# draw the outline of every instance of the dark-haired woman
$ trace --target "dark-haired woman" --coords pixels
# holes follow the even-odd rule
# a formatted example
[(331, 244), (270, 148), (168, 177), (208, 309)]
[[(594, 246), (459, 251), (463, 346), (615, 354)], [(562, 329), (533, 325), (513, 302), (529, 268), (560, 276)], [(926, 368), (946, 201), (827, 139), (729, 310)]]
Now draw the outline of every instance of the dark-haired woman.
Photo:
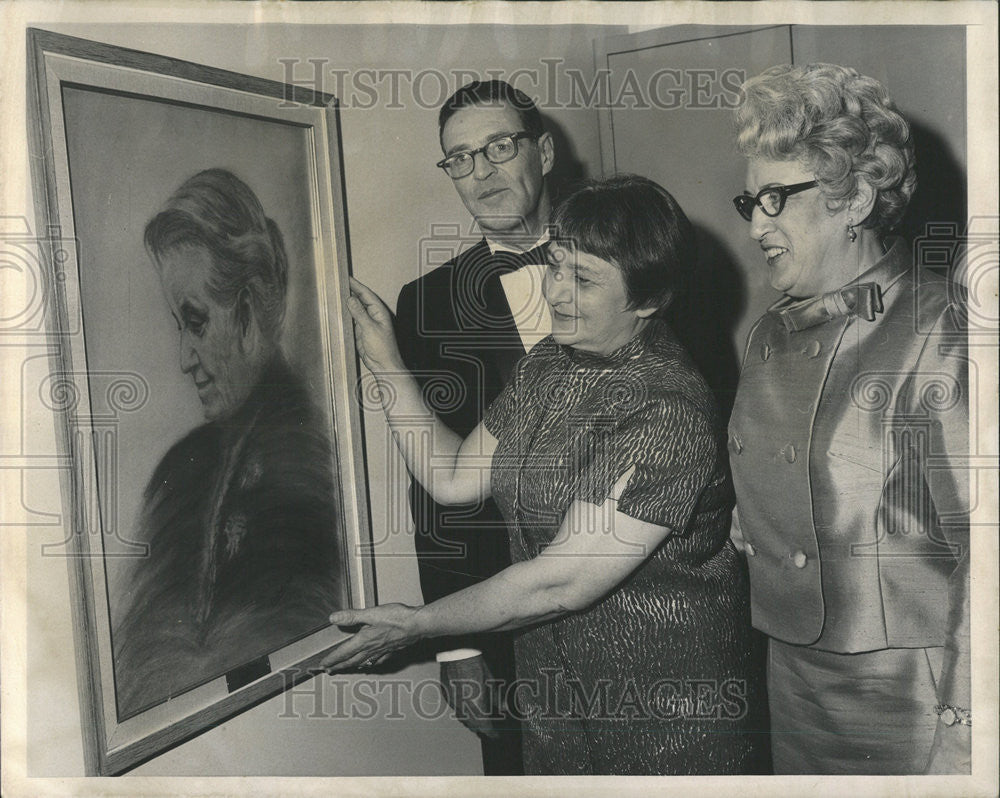
[(508, 524), (514, 564), (491, 579), (425, 606), (387, 605), (332, 615), (338, 624), (363, 624), (358, 632), (334, 648), (323, 663), (332, 670), (366, 666), (421, 638), (471, 632), (523, 629), (516, 643), (518, 680), (511, 704), (524, 713), (526, 772), (540, 774), (632, 774), (741, 773), (750, 767), (752, 742), (746, 726), (758, 689), (750, 677), (747, 587), (728, 536), (731, 489), (711, 393), (656, 312), (683, 293), (684, 278), (694, 263), (692, 227), (672, 197), (649, 179), (625, 176), (586, 186), (569, 197), (554, 214), (558, 238), (550, 247), (544, 287), (554, 331), (520, 362), (515, 377), (485, 415), (483, 423), (463, 442), (432, 417), (399, 359), (388, 310), (372, 292), (355, 282), (349, 306), (356, 323), (360, 355), (380, 382), (387, 419), (411, 471), (440, 503), (471, 502), (493, 494)]

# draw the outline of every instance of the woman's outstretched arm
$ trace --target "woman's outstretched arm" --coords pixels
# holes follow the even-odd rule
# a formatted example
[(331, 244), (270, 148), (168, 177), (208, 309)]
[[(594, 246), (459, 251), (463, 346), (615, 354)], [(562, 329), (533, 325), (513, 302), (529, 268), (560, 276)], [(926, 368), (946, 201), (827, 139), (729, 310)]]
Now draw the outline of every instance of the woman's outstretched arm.
[(513, 564), (491, 578), (421, 607), (393, 604), (333, 613), (330, 621), (342, 626), (361, 626), (357, 632), (330, 650), (321, 665), (328, 670), (345, 670), (369, 666), (394, 652), (424, 638), (509, 630), (544, 622), (588, 607), (624, 581), (660, 544), (670, 530), (617, 512), (615, 499), (608, 499), (602, 506), (575, 500), (564, 518), (557, 537), (538, 557)]
[(392, 315), (388, 308), (372, 290), (351, 277), (351, 295), (346, 304), (355, 324), (356, 345), (360, 357), (375, 379), (380, 400), (394, 440), (411, 474), (438, 504), (471, 504), (490, 496), (490, 465), (497, 441), (481, 424), (464, 440), (444, 424), (427, 405), (417, 382), (407, 369), (400, 354), (393, 330)]

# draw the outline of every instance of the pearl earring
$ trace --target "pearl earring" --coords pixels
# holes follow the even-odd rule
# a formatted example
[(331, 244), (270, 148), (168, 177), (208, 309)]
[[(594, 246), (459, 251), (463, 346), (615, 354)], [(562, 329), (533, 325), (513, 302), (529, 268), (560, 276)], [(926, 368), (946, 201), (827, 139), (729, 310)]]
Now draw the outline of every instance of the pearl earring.
[(855, 226), (853, 220), (852, 216), (847, 223), (847, 234), (848, 238), (851, 243), (855, 242), (857, 238), (857, 233), (854, 229)]

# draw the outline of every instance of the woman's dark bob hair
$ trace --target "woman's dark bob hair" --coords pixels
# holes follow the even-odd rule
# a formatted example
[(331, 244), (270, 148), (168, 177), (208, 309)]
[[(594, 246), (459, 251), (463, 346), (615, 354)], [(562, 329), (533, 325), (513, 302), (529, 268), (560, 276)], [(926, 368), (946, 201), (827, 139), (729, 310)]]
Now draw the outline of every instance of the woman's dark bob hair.
[(555, 236), (561, 244), (610, 262), (622, 271), (630, 309), (656, 308), (664, 310), (684, 288), (695, 267), (697, 249), (694, 229), (676, 200), (662, 186), (647, 178), (630, 174), (622, 174), (607, 179), (587, 182), (561, 202), (554, 215)]

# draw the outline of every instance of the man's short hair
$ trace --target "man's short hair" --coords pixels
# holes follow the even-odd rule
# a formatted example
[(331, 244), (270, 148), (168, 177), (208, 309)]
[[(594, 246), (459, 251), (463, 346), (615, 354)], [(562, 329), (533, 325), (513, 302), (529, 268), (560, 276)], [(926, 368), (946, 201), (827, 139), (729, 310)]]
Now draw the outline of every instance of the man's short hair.
[(439, 112), (439, 139), (448, 120), (458, 111), (464, 108), (474, 106), (505, 105), (517, 111), (522, 129), (536, 137), (541, 135), (544, 131), (541, 115), (533, 100), (525, 94), (505, 81), (495, 79), (487, 81), (474, 81), (460, 88), (444, 103)]

